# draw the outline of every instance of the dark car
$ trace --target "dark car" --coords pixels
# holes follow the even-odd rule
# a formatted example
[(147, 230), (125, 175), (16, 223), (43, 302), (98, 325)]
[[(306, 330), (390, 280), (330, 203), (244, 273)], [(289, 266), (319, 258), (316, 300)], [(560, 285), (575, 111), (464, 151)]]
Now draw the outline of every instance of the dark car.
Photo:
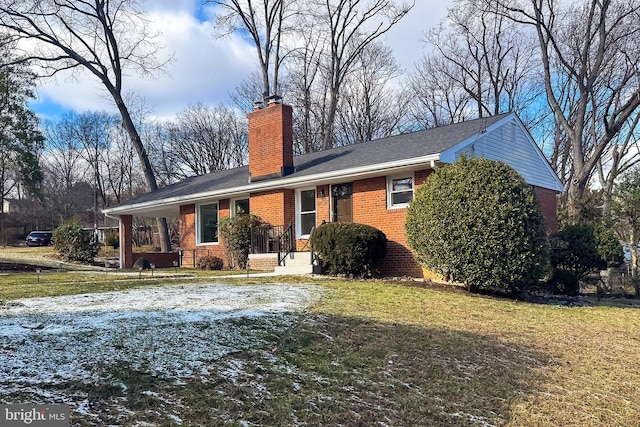
[(28, 246), (46, 246), (51, 244), (52, 232), (48, 231), (31, 231), (25, 239)]

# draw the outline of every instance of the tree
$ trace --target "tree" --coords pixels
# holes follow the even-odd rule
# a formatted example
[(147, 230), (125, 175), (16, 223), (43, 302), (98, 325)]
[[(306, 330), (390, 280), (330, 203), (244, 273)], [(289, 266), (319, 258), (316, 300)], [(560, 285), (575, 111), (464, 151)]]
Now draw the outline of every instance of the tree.
[(20, 188), (32, 195), (39, 195), (40, 191), (39, 186), (42, 180), (42, 174), (39, 162), (39, 152), (42, 148), (43, 138), (38, 128), (38, 119), (28, 106), (28, 101), (34, 97), (33, 91), (34, 79), (26, 66), (17, 64), (10, 64), (13, 57), (12, 44), (6, 44), (0, 51), (1, 55), (0, 64), (0, 237), (4, 236), (4, 200)]
[(620, 265), (623, 260), (623, 252), (620, 244), (611, 231), (602, 225), (580, 224), (568, 226), (550, 238), (552, 266), (557, 269), (564, 269), (570, 271), (579, 279), (597, 271)]
[(281, 52), (283, 35), (287, 33), (286, 21), (291, 16), (289, 10), (294, 2), (286, 0), (263, 0), (259, 1), (251, 0), (207, 0), (207, 2), (217, 4), (225, 13), (217, 14), (217, 24), (221, 31), (226, 34), (237, 31), (248, 33), (255, 46), (262, 76), (262, 93), (263, 103), (271, 95), (279, 95), (279, 72), (283, 56)]
[(531, 34), (504, 16), (492, 10), (492, 6), (476, 0), (455, 0), (444, 21), (426, 33), (425, 40), (435, 51), (417, 63), (415, 72), (410, 79), (410, 85), (414, 92), (416, 102), (429, 113), (426, 121), (419, 109), (417, 115), (422, 123), (440, 125), (471, 118), (478, 118), (508, 112), (517, 112), (528, 127), (538, 124), (548, 111), (540, 106), (540, 100), (543, 90), (538, 78), (538, 56), (530, 47)]
[(637, 168), (627, 173), (615, 188), (611, 201), (611, 208), (612, 222), (618, 235), (628, 246), (630, 251), (632, 276), (634, 280), (636, 295), (640, 295), (640, 280), (638, 280), (638, 274), (640, 267), (638, 254), (640, 242), (640, 169)]
[(481, 158), (462, 157), (459, 161), (436, 170), (418, 190), (407, 211), (406, 230), (409, 245), (417, 254), (419, 260), (428, 268), (465, 284), (471, 291), (492, 290), (508, 293), (518, 291), (537, 282), (547, 270), (548, 255), (544, 222), (535, 196), (531, 188), (517, 172), (504, 163)]
[(385, 34), (409, 12), (415, 3), (404, 3), (398, 6), (394, 0), (312, 0), (313, 7), (310, 17), (314, 20), (313, 24), (321, 27), (326, 34), (328, 59), (323, 64), (328, 81), (328, 98), (326, 116), (323, 121), (322, 138), (322, 149), (332, 148), (334, 144), (334, 133), (340, 95), (342, 87), (347, 77), (356, 65), (357, 61), (364, 50), (371, 44)]
[(374, 42), (364, 49), (356, 62), (354, 70), (345, 81), (338, 109), (336, 136), (336, 145), (347, 145), (389, 136), (398, 132), (402, 120), (405, 115), (407, 102), (398, 92), (391, 87), (391, 81), (400, 75), (401, 71), (389, 47), (380, 43)]
[(495, 13), (508, 16), (516, 22), (528, 25), (536, 31), (547, 99), (558, 127), (556, 137), (558, 142), (555, 147), (561, 163), (571, 165), (567, 175), (569, 208), (573, 209), (580, 201), (598, 163), (623, 129), (635, 120), (640, 104), (640, 85), (637, 65), (640, 60), (640, 0), (593, 0), (561, 3), (555, 0), (529, 0), (516, 2), (503, 0), (483, 0), (493, 5)]
[(75, 214), (79, 213), (79, 209), (85, 210), (86, 206), (78, 207), (79, 194), (77, 184), (91, 179), (89, 174), (90, 167), (83, 158), (83, 148), (74, 131), (74, 121), (77, 116), (71, 113), (66, 113), (56, 122), (48, 121), (44, 123), (44, 133), (46, 140), (46, 145), (42, 158), (42, 165), (44, 176), (42, 190), (44, 206), (53, 223), (61, 223), (70, 218)]
[[(113, 100), (122, 118), (122, 125), (127, 131), (139, 158), (146, 183), (150, 190), (157, 190), (157, 182), (148, 157), (123, 95), (123, 84), (127, 69), (132, 68), (145, 75), (149, 75), (161, 68), (156, 57), (158, 46), (154, 43), (155, 35), (151, 33), (137, 0), (106, 0), (84, 1), (60, 0), (27, 0), (19, 2), (12, 0), (0, 0), (0, 28), (8, 32), (13, 41), (22, 41), (21, 46), (28, 47), (23, 56), (12, 62), (30, 62), (39, 68), (39, 76), (52, 76), (62, 71), (84, 69), (98, 78)], [(158, 222), (162, 251), (169, 251), (171, 247), (166, 220), (159, 217)]]
[(246, 163), (247, 143), (247, 124), (238, 117), (234, 110), (221, 106), (213, 108), (209, 108), (201, 104), (197, 104), (188, 107), (178, 115), (174, 124), (169, 126), (169, 134), (172, 150), (172, 155), (179, 163), (184, 176), (201, 175), (216, 171), (240, 166)]

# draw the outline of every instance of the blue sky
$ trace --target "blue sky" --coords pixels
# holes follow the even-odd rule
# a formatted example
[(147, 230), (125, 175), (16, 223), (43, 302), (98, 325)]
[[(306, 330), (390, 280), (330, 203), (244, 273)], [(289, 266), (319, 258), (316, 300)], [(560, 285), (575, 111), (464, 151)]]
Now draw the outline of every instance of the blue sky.
[[(161, 42), (164, 46), (164, 57), (174, 56), (174, 61), (166, 67), (166, 72), (154, 79), (146, 79), (131, 75), (127, 80), (125, 90), (134, 92), (145, 100), (145, 105), (151, 109), (151, 115), (161, 118), (170, 118), (191, 104), (199, 102), (211, 105), (229, 102), (229, 93), (257, 68), (254, 49), (247, 41), (236, 35), (223, 38), (215, 37), (213, 8), (196, 0), (147, 0), (147, 8), (155, 28), (161, 31)], [(85, 72), (72, 78), (62, 73), (56, 77), (41, 82), (38, 88), (38, 99), (30, 105), (42, 119), (54, 119), (68, 110), (85, 111), (89, 110), (115, 112), (112, 102), (95, 78)], [(385, 41), (391, 46), (401, 66), (409, 70), (424, 51), (422, 36), (424, 30), (437, 24), (445, 15), (450, 0), (417, 0), (414, 9), (386, 35)]]

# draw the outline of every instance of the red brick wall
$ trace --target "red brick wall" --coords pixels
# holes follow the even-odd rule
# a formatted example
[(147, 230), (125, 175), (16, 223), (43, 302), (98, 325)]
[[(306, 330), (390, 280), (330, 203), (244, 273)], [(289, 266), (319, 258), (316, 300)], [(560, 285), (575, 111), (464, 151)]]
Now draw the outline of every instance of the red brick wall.
[(534, 191), (538, 200), (545, 223), (547, 233), (551, 234), (558, 231), (557, 208), (558, 192), (552, 190), (534, 186)]
[(249, 254), (249, 269), (254, 270), (273, 271), (278, 263), (278, 259), (277, 254)]
[[(180, 248), (186, 252), (183, 261), (185, 267), (192, 267), (197, 261), (199, 257), (207, 255), (216, 256), (224, 260), (226, 265), (227, 260), (222, 241), (218, 245), (212, 244), (198, 246), (196, 243), (196, 205), (192, 204), (180, 206), (180, 211), (179, 230)], [(218, 202), (218, 213), (219, 221), (230, 216), (230, 199), (223, 199)]]
[[(388, 248), (387, 255), (380, 267), (382, 275), (399, 276), (406, 276), (422, 277), (422, 269), (415, 260), (413, 254), (407, 246), (404, 228), (406, 217), (406, 208), (387, 209), (387, 204), (386, 177), (377, 177), (353, 182), (353, 190), (354, 222), (366, 224), (373, 226), (384, 232), (388, 240)], [(424, 171), (415, 172), (415, 188), (423, 182), (428, 173)]]
[(293, 193), (293, 190), (276, 190), (250, 194), (250, 209), (252, 214), (258, 216), (261, 220), (275, 226), (286, 224), (287, 216), (285, 213), (285, 205), (289, 198), (289, 193)]
[[(386, 176), (353, 181), (353, 222), (363, 223), (376, 227), (385, 233), (389, 243), (388, 254), (381, 266), (382, 274), (392, 276), (406, 276), (423, 277), (426, 273), (418, 264), (407, 244), (404, 229), (406, 218), (406, 208), (387, 209)], [(295, 224), (295, 190), (276, 190), (251, 194), (250, 199), (251, 213), (258, 216), (264, 221), (274, 225), (282, 225)], [(180, 241), (182, 249), (195, 249), (195, 205), (185, 205), (180, 208)], [(557, 195), (555, 191), (535, 187), (535, 191), (541, 206), (548, 232), (557, 231), (556, 207)], [(329, 222), (331, 217), (330, 206), (331, 199), (328, 185), (316, 186), (316, 224), (321, 224), (323, 220)], [(220, 245), (210, 245), (197, 247), (208, 249), (211, 254), (226, 260), (222, 241)], [(416, 191), (432, 171), (422, 170), (414, 173)], [(221, 219), (229, 216), (229, 200), (220, 200), (219, 205), (219, 214)], [(260, 268), (271, 269), (273, 265), (272, 261), (256, 261), (256, 265), (250, 268)], [(296, 245), (298, 250), (308, 250), (307, 240), (297, 240)], [(324, 188), (324, 197), (321, 195)]]
[(175, 252), (169, 253), (161, 253), (156, 252), (152, 253), (133, 253), (133, 260), (134, 264), (139, 258), (144, 258), (148, 260), (150, 264), (154, 264), (156, 268), (169, 268), (173, 267), (173, 261), (180, 261), (179, 253)]
[(283, 167), (293, 167), (293, 159), (292, 107), (280, 104), (271, 104), (265, 108), (248, 114), (249, 126), (248, 140), (249, 148), (249, 171), (252, 179), (274, 174), (280, 174)]

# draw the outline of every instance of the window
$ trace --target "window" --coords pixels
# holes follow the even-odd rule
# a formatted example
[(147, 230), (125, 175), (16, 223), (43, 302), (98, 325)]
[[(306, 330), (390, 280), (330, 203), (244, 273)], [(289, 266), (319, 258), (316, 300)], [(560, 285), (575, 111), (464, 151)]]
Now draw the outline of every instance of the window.
[(198, 214), (199, 218), (197, 223), (198, 227), (198, 234), (197, 232), (198, 239), (197, 244), (213, 244), (218, 243), (218, 202), (210, 204), (202, 205), (199, 206)]
[(234, 216), (238, 214), (243, 213), (247, 214), (250, 213), (249, 208), (249, 198), (244, 198), (242, 199), (235, 199), (231, 201), (231, 216)]
[(413, 183), (414, 179), (412, 174), (407, 176), (389, 177), (387, 180), (388, 206), (390, 208), (406, 207), (413, 198)]
[(298, 237), (308, 237), (310, 234), (312, 229), (316, 224), (316, 189), (311, 189), (309, 190), (299, 190), (297, 193), (297, 214), (296, 216), (297, 224), (296, 228)]

